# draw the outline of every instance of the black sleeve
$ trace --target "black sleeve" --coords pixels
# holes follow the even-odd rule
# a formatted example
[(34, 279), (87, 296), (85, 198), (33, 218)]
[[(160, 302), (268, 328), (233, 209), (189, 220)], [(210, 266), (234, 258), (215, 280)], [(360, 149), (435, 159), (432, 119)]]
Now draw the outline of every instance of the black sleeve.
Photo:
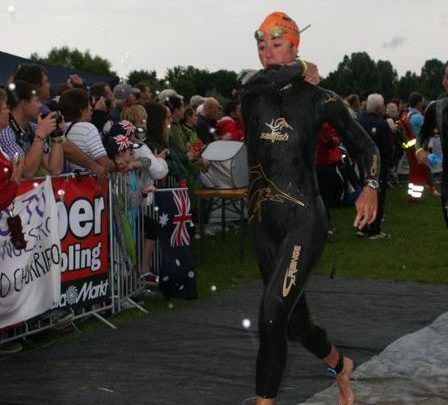
[(386, 120), (383, 120), (383, 124), (381, 130), (382, 135), (381, 140), (382, 144), (381, 149), (383, 152), (381, 156), (382, 156), (385, 164), (387, 165), (385, 169), (390, 165), (392, 158), (393, 151), (392, 138), (393, 137), (391, 129)]
[(428, 143), (430, 138), (432, 137), (437, 126), (436, 103), (432, 101), (429, 105), (426, 110), (422, 127), (419, 135), (417, 135), (416, 148), (417, 149), (424, 147), (426, 147)]
[(338, 133), (342, 135), (342, 139), (348, 150), (351, 157), (355, 159), (364, 174), (363, 178), (366, 180), (372, 179), (379, 180), (380, 158), (379, 152), (377, 147), (371, 138), (364, 130), (361, 126), (351, 115), (343, 101), (334, 93), (330, 91), (323, 91), (321, 103), (324, 122), (327, 121)]
[(104, 126), (106, 123), (110, 118), (109, 114), (106, 112), (99, 110), (93, 110), (92, 114), (91, 123), (97, 128), (100, 133), (100, 135), (103, 131)]
[(196, 131), (200, 140), (205, 144), (207, 145), (211, 142), (214, 141), (214, 134), (210, 133), (210, 126), (205, 122), (198, 118), (198, 122), (196, 127)]

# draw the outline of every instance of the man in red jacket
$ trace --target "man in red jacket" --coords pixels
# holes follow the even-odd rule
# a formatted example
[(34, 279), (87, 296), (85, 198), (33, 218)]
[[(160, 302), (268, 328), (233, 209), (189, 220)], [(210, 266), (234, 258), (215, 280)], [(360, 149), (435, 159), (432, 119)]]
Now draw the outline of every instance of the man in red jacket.
[(222, 140), (243, 141), (244, 139), (244, 132), (242, 123), (241, 110), (241, 106), (240, 102), (236, 101), (230, 101), (225, 108), (225, 116), (218, 121), (216, 125), (220, 139)]

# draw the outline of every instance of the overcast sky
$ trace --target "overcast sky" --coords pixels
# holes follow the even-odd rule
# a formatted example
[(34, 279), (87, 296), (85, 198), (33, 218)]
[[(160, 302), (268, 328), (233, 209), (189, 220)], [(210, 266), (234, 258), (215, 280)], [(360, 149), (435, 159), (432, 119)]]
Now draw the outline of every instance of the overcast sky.
[(373, 59), (390, 60), (401, 76), (407, 70), (419, 72), (425, 60), (432, 58), (448, 61), (448, 0), (313, 0), (309, 1), (291, 0), (119, 0), (0, 0), (0, 50), (25, 57), (35, 52), (45, 56), (52, 47), (66, 45), (91, 52), (111, 61), (115, 70), (123, 77), (132, 69), (155, 69), (161, 75), (166, 68), (178, 65), (191, 65), (213, 71), (222, 68), (238, 71), (244, 68), (260, 68), (253, 33), (267, 14), (272, 11), (286, 11), (302, 27), (311, 24), (311, 28), (302, 35), (300, 54), (306, 59), (317, 63), (322, 75), (326, 76), (330, 71), (335, 70), (345, 54), (360, 51), (367, 51)]

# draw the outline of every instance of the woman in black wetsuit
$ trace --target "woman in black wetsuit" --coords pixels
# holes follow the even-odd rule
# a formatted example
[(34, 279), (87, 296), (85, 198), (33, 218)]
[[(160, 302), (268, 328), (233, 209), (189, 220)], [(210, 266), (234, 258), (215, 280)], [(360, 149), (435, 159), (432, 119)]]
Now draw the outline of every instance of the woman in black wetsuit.
[(324, 121), (329, 122), (340, 134), (344, 134), (343, 141), (364, 171), (366, 184), (357, 202), (357, 214), (354, 225), (360, 227), (375, 220), (379, 155), (375, 144), (351, 116), (344, 104), (334, 93), (312, 85), (304, 79), (306, 64), (296, 61), (299, 41), (299, 32), (296, 23), (283, 13), (276, 12), (267, 17), (256, 34), (259, 56), (264, 69), (243, 78), (242, 105), (250, 170), (249, 207), (249, 218), (256, 256), (265, 284), (265, 290), (261, 302), (259, 320), (260, 345), (257, 359), (256, 382), (257, 405), (272, 405), (277, 395), (287, 357), (287, 338), (298, 340), (311, 352), (324, 361), (337, 380), (340, 391), (339, 404), (352, 404), (354, 397), (349, 381), (354, 364), (349, 358), (341, 356), (328, 339), (325, 331), (313, 323), (309, 315), (304, 290), (310, 271), (323, 251), (327, 234), (327, 219), (317, 185), (314, 160), (319, 131)]

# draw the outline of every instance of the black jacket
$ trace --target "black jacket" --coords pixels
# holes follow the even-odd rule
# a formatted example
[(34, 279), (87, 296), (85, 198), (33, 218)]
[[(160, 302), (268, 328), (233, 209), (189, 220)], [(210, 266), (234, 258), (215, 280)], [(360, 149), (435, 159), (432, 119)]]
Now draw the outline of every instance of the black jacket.
[(360, 124), (373, 140), (378, 148), (381, 158), (380, 181), (387, 181), (388, 175), (388, 169), (391, 162), (393, 149), (392, 148), (392, 135), (390, 127), (384, 118), (372, 113), (364, 113), (359, 118)]

